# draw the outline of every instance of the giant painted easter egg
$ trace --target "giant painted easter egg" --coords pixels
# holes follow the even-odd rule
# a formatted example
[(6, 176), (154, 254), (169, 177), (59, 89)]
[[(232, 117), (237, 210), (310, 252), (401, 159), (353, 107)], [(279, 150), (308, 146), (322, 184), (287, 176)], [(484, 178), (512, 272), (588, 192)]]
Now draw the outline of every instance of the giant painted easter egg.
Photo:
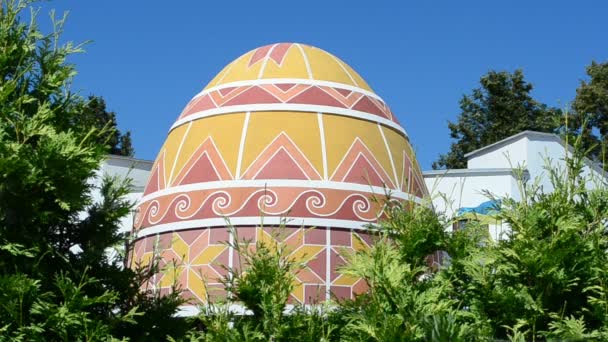
[[(374, 237), (368, 229), (382, 214), (382, 199), (389, 190), (392, 199), (419, 203), (426, 190), (406, 132), (388, 106), (350, 66), (331, 54), (315, 47), (292, 43), (280, 43), (254, 49), (231, 62), (199, 93), (188, 103), (173, 125), (156, 159), (134, 223), (135, 242), (131, 261), (140, 264), (148, 262), (155, 250), (161, 254), (163, 264), (176, 263), (174, 271), (158, 273), (150, 285), (166, 293), (176, 282), (192, 305), (205, 301), (211, 289), (222, 289), (221, 280), (229, 268), (237, 268), (238, 256), (225, 242), (234, 238), (226, 227), (229, 221), (239, 237), (254, 243), (259, 239), (280, 239), (286, 243), (295, 257), (306, 263), (306, 268), (297, 274), (297, 283), (292, 294), (291, 302), (312, 303), (331, 298), (350, 298), (366, 289), (365, 281), (342, 275), (336, 269), (345, 262), (344, 251), (368, 248)], [(286, 226), (278, 236), (271, 231), (282, 223)], [(371, 201), (372, 196), (379, 198), (379, 202)]]

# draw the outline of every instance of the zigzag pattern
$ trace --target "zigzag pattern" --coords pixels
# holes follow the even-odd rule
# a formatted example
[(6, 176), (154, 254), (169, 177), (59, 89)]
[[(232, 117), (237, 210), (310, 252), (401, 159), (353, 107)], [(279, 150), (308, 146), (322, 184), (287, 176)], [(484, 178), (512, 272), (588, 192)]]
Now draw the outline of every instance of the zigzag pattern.
[(172, 182), (173, 186), (221, 180), (229, 180), (234, 179), (232, 175), (216, 146), (212, 138), (208, 137), (195, 151), (190, 158), (182, 168), (176, 178)]
[(165, 178), (165, 153), (163, 150), (159, 155), (156, 162), (151, 171), (149, 179), (146, 186), (144, 190), (144, 196), (155, 192), (163, 189), (166, 187)]
[[(304, 154), (285, 132), (281, 132), (254, 160), (243, 172), (240, 179), (285, 179), (322, 180), (320, 173), (312, 164)], [(412, 164), (408, 155), (404, 152), (403, 178), (399, 187), (395, 185), (388, 172), (382, 166), (371, 151), (358, 137), (353, 142), (340, 163), (328, 179), (333, 181), (362, 184), (395, 189), (401, 189), (406, 192), (412, 191), (410, 182), (404, 183), (404, 179), (411, 179)], [(168, 186), (175, 186), (213, 181), (234, 179), (212, 138), (208, 136), (191, 155), (186, 163), (178, 171), (177, 175)], [(145, 191), (146, 195), (165, 188), (164, 171), (164, 158), (161, 158), (152, 170), (150, 179)]]
[(346, 182), (383, 187), (387, 187), (391, 189), (395, 188), (393, 181), (389, 177), (387, 172), (380, 164), (369, 149), (359, 138), (356, 138), (339, 165), (334, 172), (330, 179), (334, 181)]
[(254, 161), (243, 174), (242, 179), (294, 179), (317, 180), (321, 179), (320, 175), (311, 163), (293, 141), (289, 138), (285, 132), (282, 132), (272, 141)]
[(192, 114), (214, 109), (239, 105), (258, 104), (285, 104), (316, 105), (348, 109), (368, 113), (398, 123), (397, 119), (386, 104), (378, 99), (359, 92), (339, 88), (302, 84), (285, 83), (278, 84), (248, 85), (244, 86), (223, 88), (205, 93), (192, 99), (182, 112), (178, 119), (182, 119)]

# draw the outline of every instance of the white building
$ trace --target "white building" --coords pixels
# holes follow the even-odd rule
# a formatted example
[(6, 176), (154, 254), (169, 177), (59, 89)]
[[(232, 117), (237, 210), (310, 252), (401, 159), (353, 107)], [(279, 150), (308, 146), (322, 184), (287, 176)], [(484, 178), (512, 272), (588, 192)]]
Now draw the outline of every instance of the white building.
[[(523, 170), (523, 177), (530, 182), (537, 182), (543, 191), (552, 191), (552, 185), (546, 167), (550, 165), (565, 170), (565, 161), (566, 151), (572, 152), (572, 147), (567, 145), (558, 135), (531, 131), (524, 131), (495, 143), (466, 154), (467, 162), (467, 169), (436, 170), (423, 172), (426, 185), (433, 198), (434, 207), (438, 212), (443, 213), (449, 218), (457, 216), (463, 208), (472, 209), (478, 207), (489, 201), (488, 192), (500, 198), (504, 196), (516, 199), (520, 198), (517, 173), (519, 169)], [(585, 160), (584, 174), (589, 180), (588, 187), (596, 187), (598, 182), (606, 182), (605, 174), (600, 167), (589, 160)], [(489, 225), (490, 234), (494, 239), (498, 239), (506, 228), (498, 222)]]

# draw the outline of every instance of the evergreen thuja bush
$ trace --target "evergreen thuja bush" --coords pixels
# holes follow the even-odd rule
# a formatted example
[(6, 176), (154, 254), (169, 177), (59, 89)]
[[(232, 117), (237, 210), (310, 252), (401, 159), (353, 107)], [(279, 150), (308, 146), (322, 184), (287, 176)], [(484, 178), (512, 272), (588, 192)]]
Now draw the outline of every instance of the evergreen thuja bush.
[(34, 1), (0, 0), (0, 340), (15, 341), (92, 341), (118, 339), (145, 340), (164, 340), (167, 334), (180, 335), (184, 327), (174, 314), (181, 301), (175, 295), (163, 298), (140, 293), (140, 286), (147, 274), (122, 267), (122, 260), (110, 256), (106, 251), (125, 242), (126, 235), (119, 232), (120, 220), (131, 210), (132, 204), (124, 198), (130, 187), (129, 182), (105, 177), (100, 186), (92, 182), (108, 150), (105, 137), (111, 135), (111, 127), (98, 127), (82, 119), (82, 110), (86, 100), (69, 90), (77, 69), (67, 61), (71, 55), (82, 51), (82, 46), (63, 41), (61, 36), (66, 17), (51, 16), (52, 28), (50, 33), (43, 33), (38, 26), (37, 10), (32, 7)]
[(580, 137), (574, 141), (575, 152), (564, 160), (563, 167), (548, 164), (546, 170), (554, 190), (550, 192), (542, 192), (534, 183), (521, 185), (521, 201), (502, 197), (498, 218), (510, 226), (510, 231), (504, 240), (471, 245), (452, 255), (451, 265), (445, 269), (445, 275), (451, 279), (455, 290), (451, 297), (458, 299), (467, 310), (475, 315), (477, 321), (482, 322), (491, 330), (491, 337), (523, 340), (606, 340), (606, 296), (608, 236), (608, 194), (605, 178), (594, 179), (585, 170), (584, 154), (580, 149)]

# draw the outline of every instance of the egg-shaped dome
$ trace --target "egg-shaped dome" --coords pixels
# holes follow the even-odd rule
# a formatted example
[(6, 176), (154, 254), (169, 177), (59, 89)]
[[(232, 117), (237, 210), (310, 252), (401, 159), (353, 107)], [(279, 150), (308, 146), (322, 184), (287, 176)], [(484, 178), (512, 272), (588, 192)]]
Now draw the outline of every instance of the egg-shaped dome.
[[(238, 267), (238, 256), (224, 243), (232, 238), (226, 222), (235, 227), (238, 237), (254, 243), (259, 239), (281, 239), (291, 246), (294, 254), (308, 266), (297, 275), (298, 283), (292, 294), (293, 302), (312, 303), (333, 297), (348, 298), (367, 289), (364, 281), (339, 274), (335, 269), (346, 262), (341, 254), (345, 250), (367, 248), (373, 239), (368, 227), (382, 215), (382, 200), (388, 191), (393, 199), (417, 202), (426, 194), (425, 186), (406, 133), (385, 103), (352, 68), (336, 57), (320, 49), (302, 44), (280, 43), (257, 48), (241, 56), (227, 66), (199, 93), (188, 103), (172, 127), (156, 159), (134, 222), (135, 243), (132, 258), (133, 262), (146, 263), (157, 249), (165, 263), (176, 261), (175, 271), (159, 274), (151, 285), (165, 292), (177, 281), (192, 304), (206, 299), (210, 288), (221, 290), (221, 279), (230, 268)], [(277, 225), (286, 225), (279, 237), (272, 232)], [(370, 200), (373, 195), (381, 201)]]

